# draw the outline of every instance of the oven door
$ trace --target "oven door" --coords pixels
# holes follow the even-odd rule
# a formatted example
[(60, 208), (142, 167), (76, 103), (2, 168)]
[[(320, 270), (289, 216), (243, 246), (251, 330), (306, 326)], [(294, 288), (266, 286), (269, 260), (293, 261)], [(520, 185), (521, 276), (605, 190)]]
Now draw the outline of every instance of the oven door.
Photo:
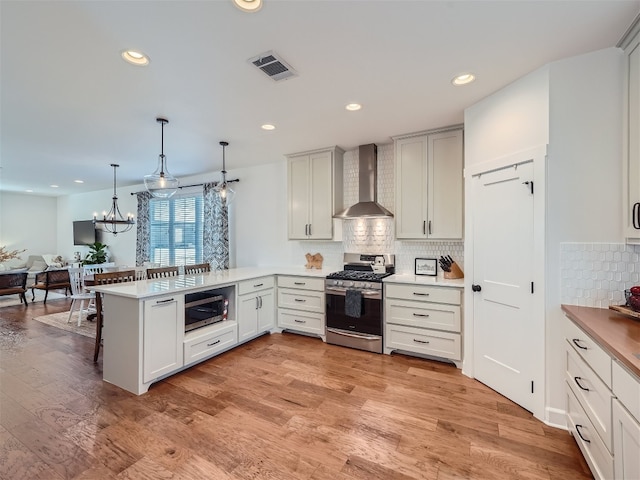
[(378, 353), (382, 353), (382, 302), (379, 291), (373, 295), (363, 294), (363, 301), (360, 317), (356, 318), (345, 314), (345, 291), (333, 290), (325, 292), (326, 304), (326, 339), (327, 343), (340, 345)]

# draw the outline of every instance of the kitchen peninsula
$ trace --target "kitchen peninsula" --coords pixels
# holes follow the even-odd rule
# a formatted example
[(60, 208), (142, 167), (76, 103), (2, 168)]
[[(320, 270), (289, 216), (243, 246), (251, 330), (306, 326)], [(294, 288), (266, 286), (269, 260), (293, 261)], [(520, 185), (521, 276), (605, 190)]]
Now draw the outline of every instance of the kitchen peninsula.
[[(189, 275), (100, 286), (95, 286), (95, 291), (102, 293), (105, 316), (103, 331), (103, 380), (139, 395), (145, 393), (152, 383), (252, 339), (276, 328), (274, 293), (276, 275), (298, 278), (301, 284), (307, 279), (318, 281), (337, 269), (328, 267), (308, 270), (303, 267), (263, 267), (251, 268), (247, 267), (194, 275)], [(185, 333), (185, 294), (212, 291), (228, 300), (228, 312), (225, 320)]]

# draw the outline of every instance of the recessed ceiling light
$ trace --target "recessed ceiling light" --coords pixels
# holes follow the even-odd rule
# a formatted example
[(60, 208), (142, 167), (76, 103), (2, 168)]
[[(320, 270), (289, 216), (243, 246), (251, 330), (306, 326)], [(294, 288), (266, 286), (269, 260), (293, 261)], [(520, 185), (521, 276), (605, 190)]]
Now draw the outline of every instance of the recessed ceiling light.
[(468, 84), (474, 81), (476, 76), (470, 73), (465, 73), (457, 76), (452, 79), (452, 84), (455, 86), (459, 86)]
[(82, 180), (74, 180), (74, 182), (79, 184), (83, 184), (85, 182)]
[(240, 9), (246, 12), (256, 12), (262, 8), (262, 0), (233, 0), (234, 5)]
[(125, 50), (121, 52), (122, 58), (129, 63), (139, 66), (145, 66), (149, 64), (150, 60), (146, 55), (141, 52), (134, 50)]
[(54, 184), (50, 185), (51, 188), (59, 188), (59, 186)]
[(274, 125), (270, 124), (265, 124), (260, 127), (264, 130), (274, 130), (276, 127)]
[(351, 111), (356, 111), (361, 109), (362, 107), (362, 105), (357, 103), (350, 103), (345, 106), (345, 109)]

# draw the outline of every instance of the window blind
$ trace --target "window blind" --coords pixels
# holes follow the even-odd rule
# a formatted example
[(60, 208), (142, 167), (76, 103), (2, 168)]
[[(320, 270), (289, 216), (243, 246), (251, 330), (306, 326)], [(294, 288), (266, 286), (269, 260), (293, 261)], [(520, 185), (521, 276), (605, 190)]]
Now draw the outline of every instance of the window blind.
[(162, 266), (179, 265), (202, 263), (203, 253), (203, 198), (201, 193), (197, 194), (191, 194), (177, 195), (169, 199), (151, 199), (149, 204), (150, 226), (150, 261)]

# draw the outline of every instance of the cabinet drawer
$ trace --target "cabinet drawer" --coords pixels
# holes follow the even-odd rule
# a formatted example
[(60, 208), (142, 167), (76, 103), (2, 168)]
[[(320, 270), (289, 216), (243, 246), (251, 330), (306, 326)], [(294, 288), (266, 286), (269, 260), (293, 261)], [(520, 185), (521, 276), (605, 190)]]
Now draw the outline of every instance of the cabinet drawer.
[(610, 356), (593, 340), (576, 325), (571, 320), (567, 319), (566, 332), (566, 339), (571, 344), (574, 349), (587, 363), (605, 383), (610, 389), (612, 385), (611, 372), (612, 361)]
[(187, 338), (184, 343), (184, 364), (186, 365), (198, 361), (227, 349), (237, 344), (237, 322), (228, 322), (228, 325), (215, 326), (214, 329), (202, 328), (208, 332), (198, 335), (194, 335)]
[(461, 340), (459, 334), (417, 328), (391, 324), (387, 324), (385, 328), (385, 345), (386, 349), (397, 349), (455, 360), (461, 360)]
[(612, 396), (611, 392), (601, 379), (597, 376), (572, 348), (566, 348), (566, 381), (581, 404), (588, 417), (609, 451), (612, 451), (612, 436), (611, 429), (612, 415), (611, 411), (612, 405)]
[(297, 276), (278, 276), (278, 287), (292, 288), (306, 290), (324, 291), (324, 286), (325, 282), (324, 278), (301, 277)]
[(238, 289), (239, 295), (247, 294), (255, 292), (266, 289), (273, 288), (275, 283), (273, 276), (269, 276), (238, 282)]
[(634, 376), (615, 360), (612, 368), (613, 372), (613, 390), (614, 394), (619, 400), (635, 418), (640, 423), (640, 379)]
[(324, 314), (318, 314), (293, 310), (279, 309), (278, 312), (278, 327), (285, 329), (291, 329), (321, 335), (325, 335), (325, 318)]
[(566, 389), (567, 401), (567, 406), (568, 428), (576, 441), (593, 474), (596, 479), (614, 479), (613, 462), (613, 457), (600, 438), (570, 387)]
[(324, 293), (314, 291), (289, 289), (285, 288), (278, 288), (278, 307), (283, 308), (299, 309), (308, 312), (325, 313), (325, 302)]
[(613, 405), (614, 437), (614, 464), (615, 478), (622, 480), (633, 480), (640, 479), (640, 436), (640, 424), (629, 413), (619, 401), (614, 400)]
[(442, 304), (427, 302), (419, 302), (390, 298), (385, 301), (385, 323), (397, 324), (422, 328), (430, 328), (459, 333), (461, 325), (460, 312), (460, 306)]
[(436, 287), (420, 285), (400, 284), (384, 284), (386, 298), (394, 298), (418, 301), (425, 301), (457, 305), (461, 305), (461, 293), (460, 289), (447, 287)]

